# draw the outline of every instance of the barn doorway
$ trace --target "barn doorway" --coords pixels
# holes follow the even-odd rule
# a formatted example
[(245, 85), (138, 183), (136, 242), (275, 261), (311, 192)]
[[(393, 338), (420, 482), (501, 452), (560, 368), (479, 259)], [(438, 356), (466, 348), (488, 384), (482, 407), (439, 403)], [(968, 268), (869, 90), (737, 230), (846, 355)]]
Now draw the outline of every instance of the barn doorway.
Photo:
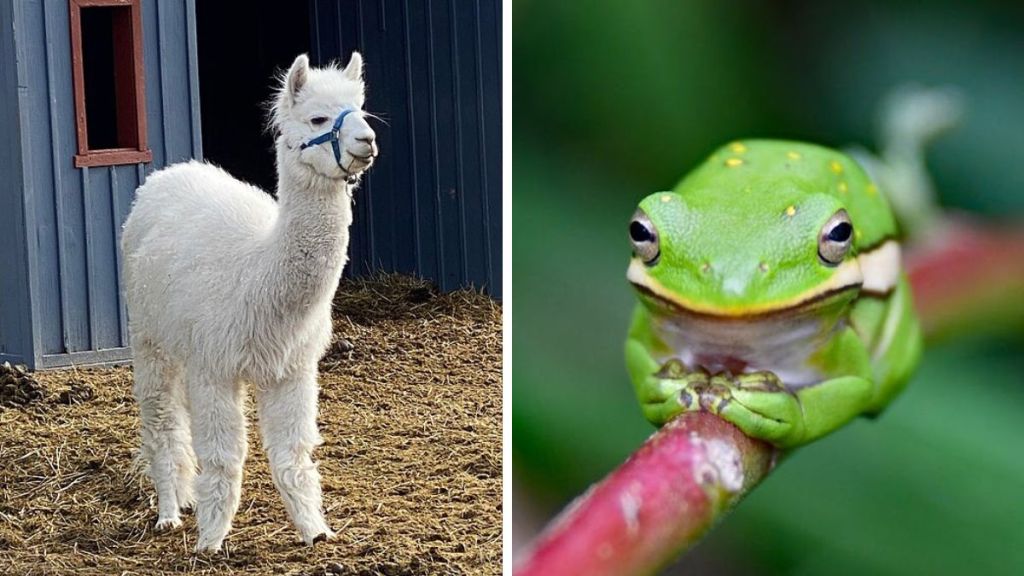
[(278, 0), (249, 0), (241, 10), (236, 2), (196, 2), (196, 9), (199, 76), (203, 153), (207, 160), (219, 165), (238, 178), (273, 192), (276, 185), (272, 136), (264, 132), (265, 118), (265, 104), (271, 96), (275, 72), (288, 66), (299, 53), (308, 52), (310, 48), (310, 18), (307, 1), (282, 3)]

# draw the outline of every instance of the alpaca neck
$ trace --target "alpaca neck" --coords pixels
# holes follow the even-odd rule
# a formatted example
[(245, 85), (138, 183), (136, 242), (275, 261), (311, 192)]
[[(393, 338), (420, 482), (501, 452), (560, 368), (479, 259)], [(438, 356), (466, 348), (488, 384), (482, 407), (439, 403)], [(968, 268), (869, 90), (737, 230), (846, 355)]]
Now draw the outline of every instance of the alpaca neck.
[(274, 255), (273, 264), (278, 276), (275, 282), (283, 309), (289, 309), (295, 306), (304, 308), (334, 293), (347, 257), (348, 229), (352, 221), (352, 207), (351, 186), (344, 182), (323, 177), (294, 161), (282, 160), (279, 155), (278, 205), (279, 215), (271, 238)]

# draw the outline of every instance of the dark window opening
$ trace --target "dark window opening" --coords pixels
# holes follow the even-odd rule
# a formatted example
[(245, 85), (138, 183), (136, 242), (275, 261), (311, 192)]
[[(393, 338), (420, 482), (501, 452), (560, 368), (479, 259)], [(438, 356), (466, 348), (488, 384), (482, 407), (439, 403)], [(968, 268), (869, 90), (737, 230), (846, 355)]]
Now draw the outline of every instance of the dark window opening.
[(110, 165), (151, 161), (152, 155), (146, 144), (144, 85), (142, 74), (141, 23), (140, 0), (70, 0), (73, 67), (78, 149), (75, 166)]
[[(236, 177), (274, 193), (276, 186), (274, 136), (264, 131), (266, 120), (266, 105), (274, 91), (275, 72), (288, 67), (298, 54), (310, 52), (310, 17), (307, 2), (288, 3), (288, 9), (281, 10), (279, 0), (254, 0), (246, 3), (246, 9), (240, 11), (234, 3), (209, 1), (197, 2), (197, 29), (201, 115), (204, 158), (222, 167)], [(244, 34), (224, 32), (244, 30)]]
[(131, 132), (125, 130), (128, 118), (119, 124), (118, 108), (126, 104), (118, 101), (113, 35), (115, 18), (122, 21), (129, 12), (128, 8), (87, 8), (82, 10), (83, 63), (87, 126), (87, 141), (90, 150), (125, 147), (134, 147), (137, 143)]

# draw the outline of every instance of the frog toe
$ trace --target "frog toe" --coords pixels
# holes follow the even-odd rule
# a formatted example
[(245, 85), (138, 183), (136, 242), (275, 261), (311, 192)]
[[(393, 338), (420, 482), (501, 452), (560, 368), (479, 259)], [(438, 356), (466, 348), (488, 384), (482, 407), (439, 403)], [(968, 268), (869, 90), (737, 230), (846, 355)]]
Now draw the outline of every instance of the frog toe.
[(765, 392), (747, 389), (733, 389), (731, 402), (722, 412), (723, 417), (736, 425), (749, 436), (767, 441), (782, 446), (798, 443), (802, 436), (803, 420), (800, 404), (796, 397), (791, 392)]

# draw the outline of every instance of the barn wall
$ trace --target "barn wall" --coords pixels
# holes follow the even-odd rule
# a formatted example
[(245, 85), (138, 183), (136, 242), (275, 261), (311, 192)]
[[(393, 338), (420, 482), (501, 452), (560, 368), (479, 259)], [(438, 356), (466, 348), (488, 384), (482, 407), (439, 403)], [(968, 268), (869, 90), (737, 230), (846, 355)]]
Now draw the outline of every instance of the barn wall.
[(0, 362), (24, 363), (26, 356), (31, 354), (31, 328), (29, 300), (29, 287), (25, 241), (24, 206), (22, 194), (21, 139), (18, 99), (18, 72), (15, 37), (14, 8), (12, 1), (2, 0), (0, 4), (0, 136), (0, 188), (0, 297)]
[(22, 153), (25, 159), (24, 193), (34, 211), (34, 229), (27, 234), (37, 246), (29, 251), (35, 270), (31, 280), (38, 335), (33, 364), (39, 367), (126, 359), (130, 357), (125, 310), (119, 288), (120, 268), (119, 243), (120, 227), (129, 210), (135, 189), (144, 179), (146, 174), (167, 164), (201, 155), (197, 80), (195, 72), (194, 0), (142, 0), (148, 141), (153, 153), (153, 163), (107, 167), (77, 168), (72, 163), (77, 146), (74, 120), (68, 2), (15, 1), (21, 78)]
[(501, 297), (501, 19), (500, 0), (411, 2), (387, 0), (311, 0), (312, 58), (319, 63), (340, 58), (344, 63), (353, 49), (363, 53), (368, 91), (367, 110), (380, 115), (386, 123), (374, 123), (382, 154), (356, 196), (357, 211), (353, 227), (348, 273), (358, 275), (377, 270), (412, 272), (435, 280), (445, 290), (471, 285)]

